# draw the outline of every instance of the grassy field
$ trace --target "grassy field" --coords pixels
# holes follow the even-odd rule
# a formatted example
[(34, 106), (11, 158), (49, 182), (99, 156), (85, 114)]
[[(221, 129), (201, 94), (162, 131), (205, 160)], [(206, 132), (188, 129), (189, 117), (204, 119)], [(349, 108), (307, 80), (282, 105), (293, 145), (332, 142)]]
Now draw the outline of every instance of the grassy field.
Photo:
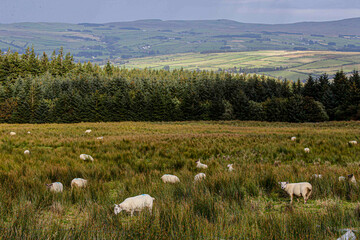
[(351, 72), (360, 68), (360, 53), (321, 51), (253, 51), (249, 52), (239, 52), (219, 53), (201, 54), (197, 53), (179, 54), (132, 59), (124, 66), (131, 68), (150, 68), (161, 69), (168, 65), (171, 69), (182, 68), (192, 70), (199, 68), (201, 70), (210, 70), (227, 69), (237, 67), (252, 69), (257, 68), (270, 68), (282, 67), (287, 69), (276, 71), (261, 71), (258, 73), (276, 77), (287, 78), (291, 80), (306, 79), (310, 73), (315, 76), (325, 73), (333, 74), (342, 69), (346, 72)]
[[(195, 122), (149, 123), (138, 122), (23, 125), (0, 125), (0, 239), (206, 239), (335, 239), (343, 234), (340, 229), (349, 228), (360, 230), (360, 188), (356, 185), (338, 181), (339, 176), (352, 173), (360, 180), (359, 157), (360, 145), (349, 146), (348, 140), (360, 140), (360, 122), (336, 122), (316, 124), (261, 123), (232, 121), (228, 122)], [(152, 215), (146, 210), (132, 217), (123, 212), (118, 215), (113, 214), (114, 204), (122, 202), (125, 198), (145, 193), (156, 198)], [(288, 197), (278, 186), (277, 181), (288, 181), (292, 182), (309, 181), (313, 186), (313, 194), (305, 206), (302, 199), (290, 206)], [(197, 159), (208, 165), (206, 180), (194, 184), (193, 178), (199, 171), (194, 167)], [(89, 179), (88, 188), (70, 190), (70, 180), (78, 177)], [(60, 181), (64, 184), (64, 193), (51, 193), (46, 190), (45, 183)], [(160, 177), (164, 174), (176, 174), (182, 182), (174, 185), (161, 183)], [(82, 152), (94, 156), (94, 162), (84, 162), (78, 158)], [(226, 165), (234, 162), (234, 172), (228, 172)], [(313, 179), (312, 174), (323, 174), (323, 179)], [(303, 153), (304, 147), (310, 147), (310, 154)], [(30, 155), (23, 155), (25, 149), (32, 151)], [(282, 161), (280, 166), (274, 166), (274, 161)], [(9, 136), (10, 131), (16, 131), (16, 136)], [(290, 141), (291, 136), (297, 136), (297, 141)], [(90, 134), (83, 133), (87, 129), (93, 129)], [(96, 140), (97, 136), (104, 136), (104, 140)]]

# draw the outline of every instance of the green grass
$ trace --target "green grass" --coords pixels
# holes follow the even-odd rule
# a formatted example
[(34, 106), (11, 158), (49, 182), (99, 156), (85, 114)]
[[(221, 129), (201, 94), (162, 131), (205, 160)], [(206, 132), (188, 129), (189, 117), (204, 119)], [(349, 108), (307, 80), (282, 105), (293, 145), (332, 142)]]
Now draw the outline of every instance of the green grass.
[[(349, 146), (348, 140), (360, 140), (360, 122), (334, 122), (315, 124), (309, 123), (301, 124), (247, 122), (232, 121), (227, 122), (200, 122), (146, 123), (140, 122), (21, 125), (0, 125), (0, 238), (62, 239), (66, 238), (87, 239), (264, 239), (333, 239), (339, 237), (341, 227), (358, 229), (360, 222), (360, 190), (358, 186), (336, 180), (339, 176), (353, 173), (360, 180), (359, 159), (360, 145)], [(114, 204), (122, 202), (126, 197), (147, 193), (156, 198), (152, 215), (145, 211), (132, 217), (123, 212), (115, 216), (113, 212)], [(277, 184), (278, 180), (292, 182), (309, 181), (313, 186), (313, 194), (305, 206), (302, 201), (289, 205), (289, 198)], [(200, 171), (195, 168), (195, 161), (199, 158), (210, 167), (205, 171), (207, 179), (195, 184), (192, 177)], [(70, 181), (78, 176), (89, 180), (89, 186), (85, 189), (70, 190)], [(64, 183), (64, 192), (56, 194), (48, 192), (43, 184), (58, 181)], [(178, 175), (182, 183), (174, 185), (161, 183), (160, 177), (165, 173)], [(79, 159), (81, 152), (94, 156), (95, 162), (85, 162)], [(316, 180), (311, 178), (314, 173), (323, 174), (323, 179)], [(234, 172), (227, 172), (227, 163), (234, 163)], [(312, 149), (308, 155), (303, 152), (304, 146)], [(31, 150), (30, 156), (22, 154), (25, 149)], [(281, 166), (275, 167), (273, 161), (281, 161)], [(85, 129), (93, 129), (91, 134), (84, 134)], [(291, 136), (297, 136), (296, 142), (289, 141)], [(103, 142), (95, 139), (99, 136), (104, 136)], [(9, 131), (15, 131), (18, 135), (10, 136)]]

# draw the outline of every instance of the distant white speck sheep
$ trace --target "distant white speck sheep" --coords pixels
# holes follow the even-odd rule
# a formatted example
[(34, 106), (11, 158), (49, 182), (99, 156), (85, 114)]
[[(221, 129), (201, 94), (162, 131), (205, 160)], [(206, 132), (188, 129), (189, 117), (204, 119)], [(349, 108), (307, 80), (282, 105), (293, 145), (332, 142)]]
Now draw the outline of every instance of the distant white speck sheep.
[(339, 181), (345, 181), (346, 178), (344, 176), (340, 176), (339, 179)]
[(87, 134), (92, 132), (92, 130), (90, 129), (88, 129), (84, 132)]
[(311, 152), (310, 151), (310, 149), (308, 148), (304, 148), (304, 152), (307, 153)]
[(47, 184), (46, 183), (47, 189), (48, 189), (52, 192), (62, 192), (63, 190), (63, 184), (59, 182), (53, 182), (55, 183)]
[(196, 160), (197, 166), (195, 167), (202, 169), (206, 169), (209, 167), (205, 164), (203, 164), (200, 162), (200, 158), (197, 162)]
[(291, 136), (291, 141), (295, 141), (296, 139), (296, 137), (294, 135), (292, 138)]
[(30, 130), (29, 132), (28, 130), (27, 134), (31, 134)]
[(16, 132), (10, 132), (11, 137), (12, 136), (16, 135)]
[(228, 171), (231, 172), (234, 170), (233, 165), (234, 164), (228, 164), (227, 167), (228, 167)]
[(103, 136), (99, 136), (101, 137), (97, 137), (97, 140), (103, 140)]
[(71, 181), (71, 186), (72, 188), (75, 187), (83, 188), (87, 186), (87, 183), (88, 181), (84, 179), (80, 178), (76, 178)]
[(322, 175), (320, 174), (313, 174), (313, 178), (318, 179), (316, 178), (321, 179), (322, 177)]
[(312, 192), (312, 186), (311, 184), (307, 182), (293, 183), (283, 182), (279, 182), (279, 185), (280, 184), (282, 189), (286, 191), (289, 195), (291, 200), (290, 203), (291, 204), (292, 204), (293, 198), (294, 195), (298, 197), (299, 197), (303, 196), (305, 205), (310, 196)]
[(194, 181), (198, 181), (206, 178), (206, 175), (204, 173), (200, 173), (196, 175), (195, 174)]
[(25, 154), (30, 154), (30, 151), (29, 150), (25, 150), (24, 153)]
[(164, 183), (176, 183), (180, 182), (180, 180), (177, 176), (168, 174), (166, 174), (162, 176), (161, 179)]
[(357, 145), (357, 141), (349, 141), (349, 144), (356, 145)]
[(135, 211), (139, 212), (145, 208), (148, 208), (151, 215), (153, 204), (154, 198), (147, 194), (144, 194), (136, 196), (127, 198), (123, 202), (119, 204), (115, 204), (114, 212), (116, 215), (122, 211), (130, 212), (132, 217)]
[(85, 161), (86, 160), (94, 161), (94, 159), (89, 155), (85, 154), (81, 154), (80, 157), (80, 159)]

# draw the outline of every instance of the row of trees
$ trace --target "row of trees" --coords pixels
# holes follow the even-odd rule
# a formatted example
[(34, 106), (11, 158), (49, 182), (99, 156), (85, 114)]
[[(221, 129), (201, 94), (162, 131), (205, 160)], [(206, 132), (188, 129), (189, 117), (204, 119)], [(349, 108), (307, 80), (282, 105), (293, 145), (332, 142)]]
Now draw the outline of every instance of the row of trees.
[[(263, 76), (208, 72), (202, 72), (178, 70), (170, 71), (163, 70), (135, 69), (130, 70), (115, 67), (108, 64), (103, 68), (89, 63), (82, 64), (73, 62), (71, 55), (53, 54), (52, 60), (47, 60), (43, 57), (35, 56), (32, 50), (29, 50), (28, 57), (19, 56), (15, 53), (0, 54), (0, 72), (3, 73), (0, 88), (0, 121), (11, 123), (28, 123), (98, 121), (163, 121), (186, 120), (228, 120), (232, 119), (268, 121), (282, 121), (295, 122), (360, 119), (360, 77), (356, 71), (349, 78), (341, 71), (336, 74), (334, 80), (329, 80), (326, 73), (316, 80), (310, 76), (304, 85), (299, 81), (295, 82), (281, 81)], [(17, 59), (20, 70), (14, 73), (13, 69), (4, 69), (10, 57)], [(24, 67), (35, 61), (40, 71)]]

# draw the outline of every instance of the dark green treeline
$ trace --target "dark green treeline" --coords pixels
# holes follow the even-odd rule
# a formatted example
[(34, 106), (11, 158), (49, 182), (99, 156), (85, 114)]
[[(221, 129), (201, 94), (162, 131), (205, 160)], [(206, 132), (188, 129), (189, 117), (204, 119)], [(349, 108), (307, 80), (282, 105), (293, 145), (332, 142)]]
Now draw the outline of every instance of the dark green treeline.
[(360, 120), (360, 77), (356, 71), (349, 78), (341, 71), (336, 74), (334, 80), (330, 81), (326, 74), (316, 79), (309, 77), (306, 83), (282, 81), (262, 76), (207, 72), (201, 72), (178, 70), (171, 71), (159, 70), (131, 70), (115, 67), (108, 64), (103, 68), (89, 63), (75, 63), (70, 54), (64, 55), (62, 50), (48, 58), (44, 53), (40, 58), (31, 48), (23, 55), (9, 51), (0, 55), (0, 121), (11, 123), (32, 123), (63, 122), (68, 123), (86, 121), (164, 121), (187, 120), (228, 120), (232, 119), (265, 121), (310, 122), (333, 120)]

